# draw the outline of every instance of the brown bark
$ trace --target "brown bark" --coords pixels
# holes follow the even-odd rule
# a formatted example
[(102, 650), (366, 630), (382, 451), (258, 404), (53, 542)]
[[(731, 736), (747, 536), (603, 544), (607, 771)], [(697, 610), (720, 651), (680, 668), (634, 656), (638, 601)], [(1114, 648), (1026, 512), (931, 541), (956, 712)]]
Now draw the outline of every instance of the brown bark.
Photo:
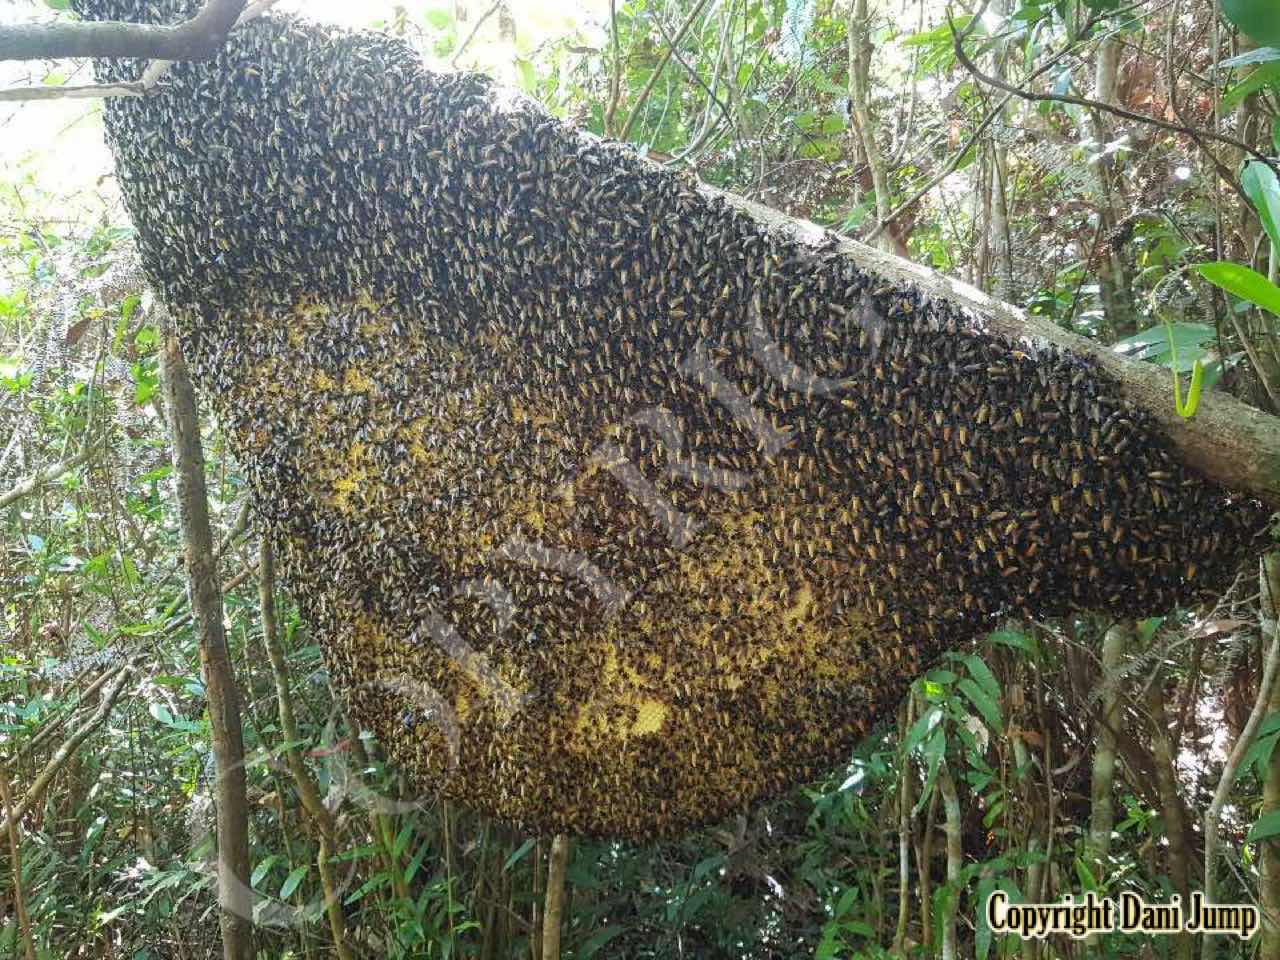
[[(1184, 905), (1189, 903), (1190, 889), (1190, 867), (1189, 858), (1191, 838), (1188, 826), (1188, 813), (1183, 801), (1175, 764), (1176, 754), (1169, 733), (1169, 723), (1165, 704), (1164, 677), (1163, 670), (1158, 669), (1147, 690), (1146, 699), (1151, 728), (1153, 758), (1167, 842), (1167, 872), (1174, 891), (1180, 895)], [(1194, 952), (1193, 936), (1182, 932), (1175, 937), (1174, 956), (1181, 960), (1191, 960)]]
[(29, 917), (26, 907), (26, 900), (22, 874), (22, 861), (20, 841), (17, 830), (17, 818), (13, 811), (11, 793), (6, 772), (0, 768), (0, 799), (7, 824), (7, 833), (10, 850), (14, 905), (26, 960), (36, 960), (36, 955)]
[(224, 960), (252, 960), (252, 900), (249, 880), (248, 815), (239, 696), (225, 638), (221, 587), (218, 580), (209, 515), (196, 398), (176, 336), (171, 329), (165, 333), (161, 352), (165, 398), (169, 416), (181, 522), (196, 631), (205, 685), (217, 781), (215, 795), (218, 860), (218, 892)]
[(175, 60), (206, 60), (216, 55), (246, 4), (246, 0), (210, 0), (195, 17), (176, 25), (168, 26), (114, 21), (60, 22), (45, 24), (19, 24), (0, 28), (0, 60), (54, 59), (72, 57), (129, 58)]

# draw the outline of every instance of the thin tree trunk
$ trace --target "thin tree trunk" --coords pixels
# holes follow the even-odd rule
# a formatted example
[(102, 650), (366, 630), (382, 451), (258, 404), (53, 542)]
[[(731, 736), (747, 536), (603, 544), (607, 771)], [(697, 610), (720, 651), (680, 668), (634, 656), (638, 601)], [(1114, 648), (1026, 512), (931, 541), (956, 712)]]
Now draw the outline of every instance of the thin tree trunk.
[(27, 910), (22, 873), (22, 860), (17, 818), (14, 814), (10, 789), (7, 773), (0, 768), (0, 795), (7, 824), (7, 832), (10, 849), (14, 903), (25, 954), (27, 960), (36, 960), (36, 955), (29, 917)]
[(569, 838), (564, 834), (558, 834), (554, 837), (550, 850), (543, 925), (542, 946), (542, 960), (560, 960), (562, 910), (564, 899), (565, 880), (570, 848)]
[(1122, 621), (1115, 624), (1106, 632), (1103, 643), (1101, 672), (1098, 680), (1099, 712), (1091, 781), (1091, 810), (1089, 831), (1086, 844), (1086, 858), (1100, 883), (1106, 873), (1114, 824), (1113, 790), (1116, 755), (1116, 744), (1121, 702), (1119, 672), (1126, 647), (1133, 641), (1134, 625), (1132, 621)]
[(941, 793), (945, 814), (944, 828), (946, 837), (947, 867), (947, 881), (952, 889), (942, 927), (942, 960), (956, 960), (959, 956), (956, 918), (962, 893), (960, 882), (963, 855), (961, 810), (955, 784), (947, 764), (944, 760), (937, 774), (937, 786)]
[[(1003, 300), (1011, 300), (1014, 295), (1014, 276), (1008, 206), (1008, 150), (1005, 144), (1006, 132), (1002, 116), (991, 128), (991, 159), (988, 184), (990, 195), (990, 209), (989, 229), (991, 250), (994, 270), (992, 289), (995, 296)], [(1004, 81), (1007, 74), (1008, 48), (1007, 42), (999, 42), (994, 49), (993, 75)], [(1008, 12), (1008, 0), (993, 0), (990, 8), (992, 13), (1004, 19)]]
[[(1136, 331), (1136, 316), (1134, 312), (1127, 273), (1122, 255), (1107, 239), (1123, 216), (1123, 198), (1120, 194), (1121, 182), (1118, 173), (1121, 161), (1117, 154), (1106, 152), (1112, 133), (1107, 115), (1099, 111), (1093, 113), (1092, 124), (1100, 155), (1096, 165), (1100, 198), (1098, 236), (1102, 245), (1095, 253), (1101, 300), (1111, 332), (1116, 337), (1123, 337)], [(1109, 36), (1100, 43), (1096, 59), (1093, 98), (1101, 103), (1116, 104), (1119, 60), (1121, 48), (1118, 36)]]
[[(909, 757), (903, 755), (901, 767), (901, 782), (899, 794), (899, 840), (898, 917), (893, 943), (893, 954), (905, 956), (905, 943), (910, 912), (910, 896), (909, 891), (911, 839), (912, 779), (913, 773)], [(905, 703), (901, 735), (905, 737), (913, 722), (914, 696), (909, 694)]]
[(197, 406), (194, 391), (174, 330), (169, 329), (164, 335), (161, 354), (166, 403), (169, 414), (181, 525), (209, 716), (217, 781), (215, 794), (218, 861), (218, 894), (224, 960), (253, 960), (252, 933), (252, 899), (249, 879), (248, 816), (240, 704), (224, 632), (222, 595), (214, 559)]
[(918, 853), (919, 895), (921, 918), (921, 942), (924, 953), (930, 956), (933, 946), (932, 894), (932, 875), (933, 839), (935, 832), (939, 793), (935, 789), (930, 796), (923, 833)]
[(260, 548), (259, 579), (263, 642), (271, 665), (282, 735), (284, 739), (286, 760), (302, 805), (315, 830), (319, 848), (317, 864), (325, 899), (325, 906), (335, 951), (340, 960), (354, 960), (346, 940), (346, 927), (339, 891), (333, 875), (330, 860), (335, 831), (334, 819), (322, 799), (317, 785), (306, 766), (298, 745), (300, 738), (293, 709), (288, 667), (280, 641), (275, 606), (275, 579), (273, 550), (268, 535), (264, 533)]
[[(875, 203), (877, 228), (884, 223), (892, 209), (885, 164), (877, 143), (877, 125), (870, 109), (870, 68), (873, 49), (870, 39), (870, 14), (868, 0), (856, 0), (851, 8), (847, 31), (848, 59), (849, 63), (848, 86), (850, 111), (863, 155), (871, 176)], [(886, 230), (877, 234), (877, 242), (884, 250), (893, 251), (895, 244)]]
[[(1180, 895), (1185, 909), (1190, 897), (1190, 879), (1188, 814), (1182, 799), (1175, 764), (1175, 753), (1169, 734), (1169, 722), (1165, 705), (1164, 670), (1158, 669), (1147, 690), (1146, 701), (1151, 724), (1152, 748), (1157, 786), (1159, 791), (1167, 841), (1167, 870), (1173, 890)], [(1178, 933), (1174, 943), (1174, 956), (1181, 960), (1191, 960), (1194, 953), (1193, 937), (1186, 933)]]
[[(1261, 864), (1259, 890), (1259, 902), (1263, 915), (1260, 957), (1280, 957), (1280, 850), (1275, 839), (1261, 841)], [(1262, 561), (1261, 603), (1264, 634), (1280, 634), (1280, 553), (1270, 553)], [(1263, 799), (1260, 816), (1280, 810), (1280, 751), (1273, 751), (1264, 780)], [(1267, 713), (1280, 712), (1280, 684), (1274, 684), (1269, 699)]]

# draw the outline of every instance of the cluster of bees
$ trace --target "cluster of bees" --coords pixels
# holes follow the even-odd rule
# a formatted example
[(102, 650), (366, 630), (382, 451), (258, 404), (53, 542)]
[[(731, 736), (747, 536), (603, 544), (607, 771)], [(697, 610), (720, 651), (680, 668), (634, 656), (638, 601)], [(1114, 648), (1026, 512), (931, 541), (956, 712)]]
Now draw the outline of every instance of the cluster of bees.
[[(198, 385), (229, 437), (349, 710), (423, 786), (529, 828), (649, 839), (720, 818), (831, 769), (884, 717), (930, 660), (1010, 614), (1046, 617), (1085, 607), (1129, 616), (1163, 610), (1222, 588), (1263, 521), (1260, 505), (1232, 497), (1181, 466), (1151, 420), (1087, 362), (1055, 349), (993, 337), (959, 308), (866, 273), (833, 245), (805, 246), (621, 147), (576, 131), (480, 76), (432, 73), (399, 41), (268, 16), (238, 29), (216, 61), (175, 66), (158, 96), (110, 101), (106, 125), (148, 275), (170, 305)], [(199, 3), (76, 0), (86, 15), (136, 20), (178, 19)], [(98, 64), (102, 79), (132, 79), (139, 63)]]

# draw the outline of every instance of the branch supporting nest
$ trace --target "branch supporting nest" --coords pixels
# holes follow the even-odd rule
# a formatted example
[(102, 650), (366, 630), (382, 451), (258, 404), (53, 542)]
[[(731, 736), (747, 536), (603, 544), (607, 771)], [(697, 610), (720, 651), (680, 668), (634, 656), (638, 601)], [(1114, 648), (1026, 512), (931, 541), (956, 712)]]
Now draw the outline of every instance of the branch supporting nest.
[(197, 15), (177, 25), (140, 24), (120, 21), (58, 22), (47, 24), (19, 24), (0, 29), (0, 60), (56, 59), (74, 57), (204, 60), (212, 58), (221, 48), (228, 34), (245, 8), (246, 0), (209, 0)]
[(147, 96), (154, 92), (175, 61), (210, 59), (218, 53), (234, 28), (255, 19), (274, 6), (277, 0), (210, 0), (197, 16), (176, 26), (161, 26), (112, 21), (0, 27), (0, 60), (55, 59), (65, 57), (89, 57), (108, 58), (131, 57), (153, 59), (140, 80), (132, 82), (70, 86), (21, 86), (0, 90), (0, 102), (12, 102)]

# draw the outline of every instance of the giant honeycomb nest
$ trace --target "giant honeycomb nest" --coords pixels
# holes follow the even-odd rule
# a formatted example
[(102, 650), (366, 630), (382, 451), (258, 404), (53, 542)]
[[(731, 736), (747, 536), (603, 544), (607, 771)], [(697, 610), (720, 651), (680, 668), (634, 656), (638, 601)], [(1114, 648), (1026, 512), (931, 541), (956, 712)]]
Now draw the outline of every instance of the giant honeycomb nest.
[[(1149, 417), (1127, 403), (1100, 370), (1063, 350), (1000, 339), (958, 307), (865, 272), (832, 244), (809, 247), (619, 146), (579, 132), (481, 76), (430, 72), (403, 42), (269, 15), (240, 27), (215, 61), (175, 66), (158, 95), (110, 101), (107, 128), (148, 275), (172, 309), (189, 365), (230, 440), (285, 560), (291, 583), (351, 712), (422, 786), (530, 828), (646, 839), (721, 818), (832, 768), (893, 708), (925, 664), (1010, 613), (1049, 616), (1088, 607), (1123, 615), (1159, 611), (1222, 587), (1262, 520), (1258, 504), (1235, 499), (1183, 468)], [(197, 3), (76, 0), (84, 15), (156, 22), (189, 16)], [(138, 62), (98, 63), (101, 79), (137, 78)]]

